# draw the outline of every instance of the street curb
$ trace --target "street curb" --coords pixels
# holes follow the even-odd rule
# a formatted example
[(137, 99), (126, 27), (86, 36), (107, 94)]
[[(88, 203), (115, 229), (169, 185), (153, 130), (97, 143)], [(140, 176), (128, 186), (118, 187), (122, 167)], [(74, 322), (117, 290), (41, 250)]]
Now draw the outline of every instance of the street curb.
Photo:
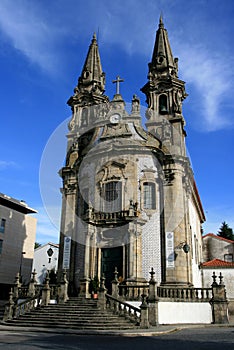
[(68, 334), (84, 336), (111, 336), (134, 337), (154, 337), (168, 334), (181, 331), (183, 329), (205, 328), (222, 327), (228, 327), (226, 328), (234, 327), (234, 324), (187, 324), (169, 325), (161, 326), (149, 329), (145, 329), (119, 330), (84, 330), (61, 328), (55, 328), (29, 327), (11, 326), (1, 323), (0, 326), (0, 335), (2, 331), (15, 332), (44, 333)]

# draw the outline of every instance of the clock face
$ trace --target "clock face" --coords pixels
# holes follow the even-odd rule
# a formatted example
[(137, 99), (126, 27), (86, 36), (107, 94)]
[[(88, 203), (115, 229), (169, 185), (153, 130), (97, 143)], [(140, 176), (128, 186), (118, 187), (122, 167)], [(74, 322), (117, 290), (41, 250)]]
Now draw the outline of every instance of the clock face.
[(119, 123), (120, 119), (120, 115), (116, 113), (117, 114), (112, 114), (110, 117), (110, 121), (112, 124), (116, 124)]

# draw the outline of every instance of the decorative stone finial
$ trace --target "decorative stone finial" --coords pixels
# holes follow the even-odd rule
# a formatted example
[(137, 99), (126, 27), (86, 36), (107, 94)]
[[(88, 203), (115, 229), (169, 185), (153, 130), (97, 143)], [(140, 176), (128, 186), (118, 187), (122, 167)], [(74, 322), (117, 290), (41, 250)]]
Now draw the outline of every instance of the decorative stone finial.
[(216, 277), (215, 272), (213, 272), (212, 279), (213, 277), (213, 281), (212, 286), (216, 286), (217, 284), (216, 280), (217, 276)]
[(154, 281), (154, 277), (155, 273), (153, 267), (152, 267), (150, 272), (149, 272), (151, 276), (151, 277), (150, 281)]
[(115, 267), (114, 276), (115, 276), (114, 279), (117, 283), (118, 281), (118, 272), (117, 267)]
[(219, 277), (220, 281), (219, 285), (224, 285), (223, 281), (223, 277), (221, 271)]

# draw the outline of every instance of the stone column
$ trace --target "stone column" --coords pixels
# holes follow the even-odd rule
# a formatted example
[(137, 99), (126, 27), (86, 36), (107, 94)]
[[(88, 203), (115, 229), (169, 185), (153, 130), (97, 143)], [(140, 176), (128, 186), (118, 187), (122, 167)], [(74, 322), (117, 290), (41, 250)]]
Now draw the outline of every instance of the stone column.
[(164, 210), (165, 230), (165, 235), (170, 232), (172, 232), (174, 239), (174, 257), (171, 253), (173, 260), (168, 267), (166, 261), (166, 275), (165, 273), (166, 280), (162, 282), (165, 284), (180, 286), (187, 286), (191, 285), (190, 276), (189, 272), (191, 267), (189, 265), (191, 261), (182, 249), (178, 250), (177, 248), (183, 243), (181, 242), (187, 243), (188, 235), (187, 237), (186, 216), (187, 207), (185, 207), (185, 199), (186, 195), (183, 183), (184, 181), (185, 172), (184, 168), (186, 164), (184, 160), (174, 156), (171, 163), (169, 159), (167, 164), (164, 167)]
[(114, 298), (118, 298), (119, 296), (119, 292), (118, 285), (119, 287), (118, 276), (118, 272), (116, 266), (115, 269), (114, 274), (115, 276), (113, 281), (112, 279), (112, 295)]
[(34, 271), (32, 273), (32, 277), (29, 284), (29, 289), (28, 291), (29, 297), (33, 297), (35, 296), (35, 292), (36, 288), (35, 287), (37, 283), (36, 280), (36, 273), (37, 275), (35, 268)]
[(85, 247), (85, 251), (84, 268), (84, 278), (80, 280), (80, 296), (84, 297), (85, 298), (91, 298), (91, 296), (89, 292), (89, 286), (90, 280), (89, 276), (90, 268), (90, 237), (89, 226), (86, 233)]
[(66, 275), (66, 270), (63, 270), (63, 276), (60, 282), (59, 290), (58, 295), (58, 302), (59, 304), (63, 304), (69, 299), (68, 296), (68, 283)]
[(20, 276), (19, 272), (16, 274), (15, 281), (13, 289), (13, 296), (16, 300), (17, 299), (19, 298), (19, 289), (21, 286), (20, 280)]
[(14, 314), (14, 304), (15, 306), (13, 299), (13, 292), (11, 288), (9, 295), (9, 300), (7, 304), (5, 305), (5, 309), (3, 319), (3, 321), (11, 320), (13, 318)]
[(155, 273), (152, 267), (150, 274), (151, 276), (149, 283), (149, 294), (148, 298), (149, 308), (148, 313), (149, 311), (149, 324), (153, 326), (157, 326), (158, 324), (158, 303), (159, 299), (157, 295), (157, 283), (154, 278)]
[(75, 283), (74, 279), (76, 244), (77, 240), (75, 227), (76, 227), (77, 216), (76, 213), (77, 191), (77, 179), (75, 174), (69, 167), (65, 167), (60, 170), (60, 175), (63, 179), (62, 200), (61, 230), (60, 235), (59, 261), (58, 276), (59, 281), (62, 277), (64, 265), (63, 266), (64, 237), (71, 237), (71, 245), (69, 266), (66, 266), (67, 272), (68, 280), (70, 284), (70, 288), (73, 289)]
[(148, 305), (146, 301), (146, 295), (144, 294), (142, 294), (142, 304), (140, 305), (141, 313), (140, 328), (144, 328), (145, 329), (149, 328), (150, 325), (149, 324), (148, 306)]
[(47, 306), (50, 302), (50, 293), (49, 280), (49, 276), (48, 271), (47, 273), (44, 286), (42, 289), (42, 297), (41, 306)]
[(101, 283), (98, 294), (98, 300), (97, 305), (101, 310), (105, 310), (106, 308), (106, 297), (105, 297), (107, 289), (105, 287), (105, 279), (104, 274), (101, 279)]
[(215, 272), (213, 272), (213, 277), (212, 275), (213, 280), (212, 287), (212, 294), (213, 294), (212, 298), (210, 302), (212, 308), (213, 322), (213, 323), (218, 324), (229, 324), (228, 305), (228, 301), (226, 297), (226, 293), (225, 286), (223, 283), (223, 277), (221, 273), (221, 271), (219, 277), (220, 281), (219, 285), (216, 281), (217, 275), (216, 277)]
[(135, 260), (134, 247), (134, 241), (135, 241), (134, 237), (134, 233), (132, 229), (129, 229), (129, 276), (128, 276), (130, 279), (134, 278), (134, 264)]

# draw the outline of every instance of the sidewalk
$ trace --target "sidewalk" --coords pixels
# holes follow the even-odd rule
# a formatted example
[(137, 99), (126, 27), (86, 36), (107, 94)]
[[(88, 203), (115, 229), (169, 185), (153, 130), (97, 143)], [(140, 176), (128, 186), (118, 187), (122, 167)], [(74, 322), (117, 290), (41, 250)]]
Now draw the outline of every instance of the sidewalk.
[(119, 330), (83, 330), (63, 328), (53, 328), (31, 327), (9, 326), (4, 324), (0, 324), (0, 336), (2, 331), (17, 332), (29, 332), (52, 333), (66, 334), (79, 335), (89, 335), (124, 336), (128, 337), (143, 336), (158, 336), (175, 332), (188, 328), (199, 328), (222, 327), (234, 327), (234, 317), (232, 317), (229, 324), (184, 324), (164, 325), (160, 325), (157, 327), (152, 327), (148, 329), (143, 329), (137, 328), (139, 329)]

